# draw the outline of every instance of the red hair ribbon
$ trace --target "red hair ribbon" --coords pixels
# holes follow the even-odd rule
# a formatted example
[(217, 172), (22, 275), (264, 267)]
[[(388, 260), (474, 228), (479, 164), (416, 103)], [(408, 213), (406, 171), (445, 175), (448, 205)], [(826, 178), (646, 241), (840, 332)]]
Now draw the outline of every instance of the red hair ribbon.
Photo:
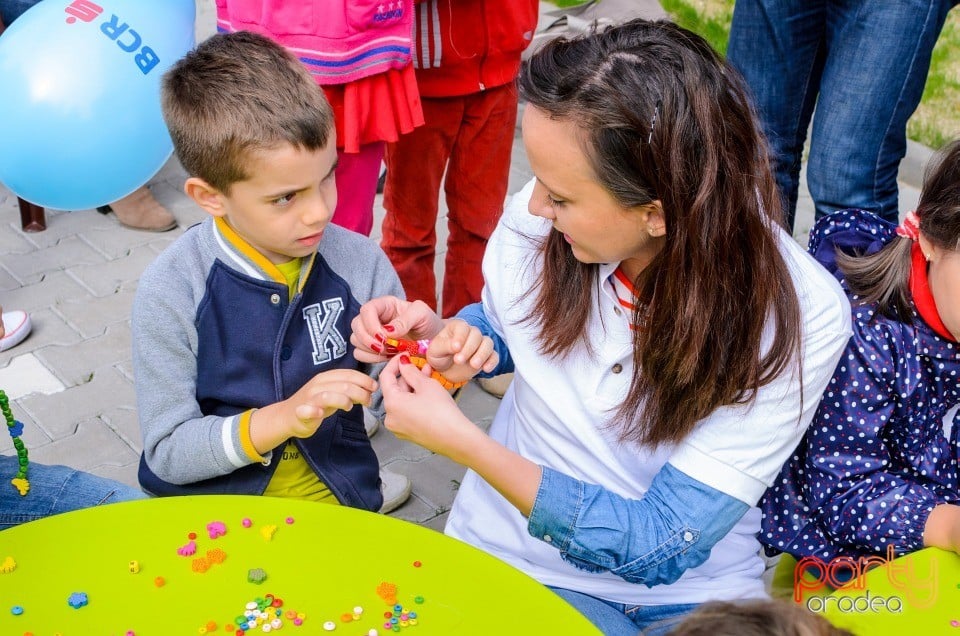
[(908, 212), (903, 221), (896, 229), (896, 235), (907, 238), (913, 241), (918, 241), (920, 234), (920, 220), (915, 211)]

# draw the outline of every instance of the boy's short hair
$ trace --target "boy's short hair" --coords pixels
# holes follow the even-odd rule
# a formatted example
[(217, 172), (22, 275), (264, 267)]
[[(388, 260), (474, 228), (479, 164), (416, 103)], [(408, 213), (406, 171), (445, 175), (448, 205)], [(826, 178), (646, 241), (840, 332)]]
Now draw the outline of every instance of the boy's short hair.
[(161, 90), (162, 110), (178, 158), (188, 174), (202, 179), (221, 192), (228, 193), (232, 184), (250, 178), (245, 166), (251, 152), (272, 148), (285, 143), (310, 151), (324, 148), (334, 135), (333, 112), (322, 91), (300, 61), (280, 45), (262, 35), (243, 31), (214, 35), (200, 44), (164, 74)]

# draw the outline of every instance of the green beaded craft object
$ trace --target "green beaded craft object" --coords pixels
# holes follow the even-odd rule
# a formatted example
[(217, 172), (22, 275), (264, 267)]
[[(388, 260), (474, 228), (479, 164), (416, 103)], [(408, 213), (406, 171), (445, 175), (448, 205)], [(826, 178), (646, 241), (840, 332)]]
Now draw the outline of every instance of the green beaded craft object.
[(9, 407), (9, 401), (4, 391), (0, 389), (0, 409), (4, 416), (9, 434), (10, 434), (17, 452), (19, 467), (16, 476), (11, 480), (11, 484), (16, 488), (21, 496), (25, 496), (28, 492), (30, 486), (27, 478), (27, 474), (29, 462), (27, 450), (24, 444), (20, 438), (23, 426), (20, 422), (16, 421)]

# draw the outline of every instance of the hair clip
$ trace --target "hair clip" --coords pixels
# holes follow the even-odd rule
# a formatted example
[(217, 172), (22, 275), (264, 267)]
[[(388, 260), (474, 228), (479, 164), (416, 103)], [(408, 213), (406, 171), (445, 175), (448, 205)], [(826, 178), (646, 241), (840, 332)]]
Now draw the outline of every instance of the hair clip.
[(651, 119), (649, 127), (649, 132), (647, 141), (648, 145), (652, 142), (652, 138), (654, 126), (658, 117), (659, 111), (662, 104), (661, 100), (658, 100), (655, 107), (654, 113)]

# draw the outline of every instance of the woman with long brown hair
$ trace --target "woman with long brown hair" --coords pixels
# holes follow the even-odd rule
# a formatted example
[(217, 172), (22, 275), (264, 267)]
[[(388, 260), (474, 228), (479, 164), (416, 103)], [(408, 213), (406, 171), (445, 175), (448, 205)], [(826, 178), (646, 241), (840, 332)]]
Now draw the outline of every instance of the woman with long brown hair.
[[(778, 198), (760, 133), (740, 79), (701, 38), (668, 22), (635, 21), (543, 47), (520, 70), (524, 144), (535, 178), (509, 204), (485, 252), (483, 303), (465, 308), (458, 317), (491, 338), (501, 358), (496, 374), (515, 369), (516, 375), (487, 434), (471, 424), (442, 388), (399, 357), (380, 375), (389, 429), (468, 467), (445, 532), (504, 559), (554, 589), (608, 634), (630, 634), (708, 601), (762, 596), (758, 500), (803, 434), (849, 335), (849, 307), (838, 284), (781, 229)], [(369, 303), (354, 322), (356, 355), (374, 360), (386, 335), (435, 336), (426, 354), (434, 369), (445, 373), (451, 362), (482, 367), (463, 321), (443, 323), (415, 303), (382, 298)]]

